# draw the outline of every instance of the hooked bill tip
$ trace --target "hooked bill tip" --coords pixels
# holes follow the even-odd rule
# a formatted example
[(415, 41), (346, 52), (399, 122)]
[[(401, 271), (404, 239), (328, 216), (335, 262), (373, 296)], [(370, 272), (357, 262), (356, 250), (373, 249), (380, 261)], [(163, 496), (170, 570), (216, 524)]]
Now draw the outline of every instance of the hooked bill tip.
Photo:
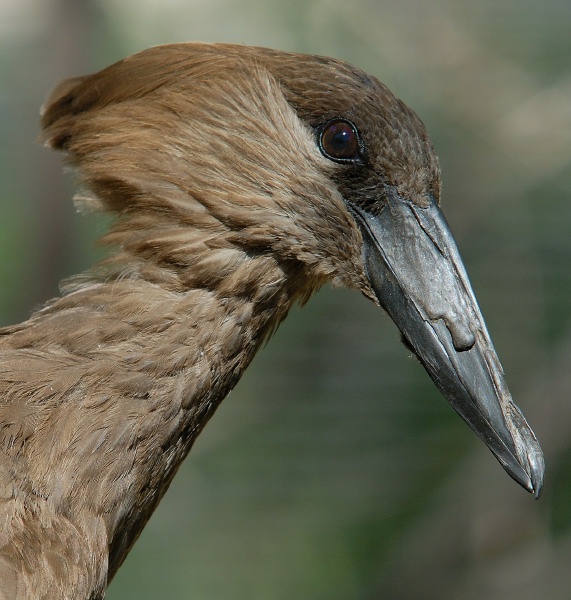
[(537, 439), (528, 424), (520, 410), (515, 406), (511, 400), (511, 396), (508, 396), (510, 403), (510, 409), (509, 414), (511, 418), (510, 429), (512, 434), (516, 452), (514, 457), (517, 461), (527, 476), (527, 485), (524, 485), (529, 492), (534, 494), (536, 500), (541, 495), (544, 479), (545, 465), (543, 453)]
[(530, 430), (528, 430), (527, 443), (524, 447), (521, 444), (521, 439), (516, 439), (516, 454), (512, 454), (512, 459), (507, 461), (500, 459), (500, 461), (511, 477), (529, 492), (533, 494), (536, 500), (540, 497), (543, 486), (545, 466), (543, 454), (539, 445), (535, 437)]
[(544, 465), (543, 455), (541, 454), (535, 457), (535, 460), (530, 460), (530, 471), (531, 469), (530, 479), (532, 488), (530, 491), (535, 495), (535, 499), (539, 499), (542, 492), (543, 486), (545, 466)]

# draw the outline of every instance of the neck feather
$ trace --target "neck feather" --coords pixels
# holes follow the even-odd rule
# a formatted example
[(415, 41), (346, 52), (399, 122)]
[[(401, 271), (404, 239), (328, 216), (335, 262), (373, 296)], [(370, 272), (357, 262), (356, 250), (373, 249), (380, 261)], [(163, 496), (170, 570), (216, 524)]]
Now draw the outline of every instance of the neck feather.
[[(39, 390), (49, 387), (52, 396), (44, 396), (34, 418), (47, 424), (19, 448), (29, 459), (29, 477), (54, 513), (65, 513), (73, 523), (98, 516), (109, 542), (109, 578), (113, 576), (168, 487), (176, 471), (198, 435), (223, 398), (232, 389), (262, 343), (270, 336), (296, 300), (305, 301), (314, 288), (305, 281), (302, 268), (296, 262), (277, 262), (273, 256), (253, 253), (213, 239), (195, 240), (192, 264), (179, 264), (176, 274), (167, 261), (157, 261), (141, 253), (128, 259), (129, 268), (122, 267), (129, 244), (111, 258), (95, 278), (84, 278), (6, 338), (14, 350), (37, 353), (37, 381), (31, 382)], [(34, 464), (33, 454), (46, 459)], [(158, 244), (159, 236), (147, 236)], [(166, 247), (171, 236), (162, 239)]]

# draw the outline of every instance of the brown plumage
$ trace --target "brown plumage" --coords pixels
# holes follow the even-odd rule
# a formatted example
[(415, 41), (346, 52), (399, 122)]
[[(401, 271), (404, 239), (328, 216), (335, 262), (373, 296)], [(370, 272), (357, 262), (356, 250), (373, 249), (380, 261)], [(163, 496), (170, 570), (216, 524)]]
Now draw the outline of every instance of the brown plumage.
[[(270, 336), (295, 302), (303, 302), (325, 283), (357, 289), (387, 309), (439, 388), (517, 481), (539, 494), (543, 466), (541, 453), (531, 430), (509, 397), (499, 365), (450, 235), (439, 215), (440, 178), (437, 160), (421, 121), (381, 83), (352, 66), (332, 59), (227, 45), (187, 44), (151, 48), (93, 75), (64, 82), (53, 92), (42, 112), (43, 141), (65, 153), (84, 184), (78, 198), (80, 208), (108, 211), (118, 217), (103, 241), (113, 249), (111, 256), (86, 274), (67, 283), (62, 294), (23, 323), (0, 331), (0, 598), (37, 599), (98, 599), (120, 566), (209, 417), (238, 380), (262, 343)], [(467, 374), (475, 373), (476, 391)]]

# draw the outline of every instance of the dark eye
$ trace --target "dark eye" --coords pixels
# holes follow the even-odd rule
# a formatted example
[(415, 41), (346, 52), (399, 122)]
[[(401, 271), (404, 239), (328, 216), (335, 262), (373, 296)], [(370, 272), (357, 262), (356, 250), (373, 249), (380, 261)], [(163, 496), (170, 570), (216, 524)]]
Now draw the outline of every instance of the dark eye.
[(319, 141), (320, 150), (326, 157), (336, 161), (354, 161), (360, 158), (360, 154), (361, 142), (356, 128), (351, 122), (343, 120), (335, 120), (326, 124), (322, 130)]

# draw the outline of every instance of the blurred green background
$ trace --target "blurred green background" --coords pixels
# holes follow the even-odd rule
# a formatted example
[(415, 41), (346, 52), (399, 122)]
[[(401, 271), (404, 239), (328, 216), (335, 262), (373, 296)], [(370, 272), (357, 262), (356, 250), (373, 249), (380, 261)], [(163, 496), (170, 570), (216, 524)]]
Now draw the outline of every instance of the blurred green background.
[(210, 422), (109, 590), (108, 599), (279, 600), (415, 599), (568, 600), (571, 594), (571, 19), (569, 0), (481, 0), (477, 2), (443, 0), (139, 0), (0, 0), (0, 325), (24, 319), (34, 307), (57, 293), (58, 280), (87, 267), (94, 259), (93, 240), (106, 229), (103, 221), (74, 214), (72, 177), (61, 176), (61, 157), (35, 145), (39, 106), (58, 79), (99, 69), (126, 55), (158, 43), (195, 40), (244, 43), (334, 56), (351, 62), (377, 76), (419, 113), (431, 134), (442, 162), (445, 210), (454, 231), (515, 398), (539, 437), (546, 455), (547, 475), (543, 497), (537, 502), (516, 485), (434, 389), (421, 367), (408, 356), (390, 319), (355, 292), (323, 290), (306, 307), (294, 310)]

